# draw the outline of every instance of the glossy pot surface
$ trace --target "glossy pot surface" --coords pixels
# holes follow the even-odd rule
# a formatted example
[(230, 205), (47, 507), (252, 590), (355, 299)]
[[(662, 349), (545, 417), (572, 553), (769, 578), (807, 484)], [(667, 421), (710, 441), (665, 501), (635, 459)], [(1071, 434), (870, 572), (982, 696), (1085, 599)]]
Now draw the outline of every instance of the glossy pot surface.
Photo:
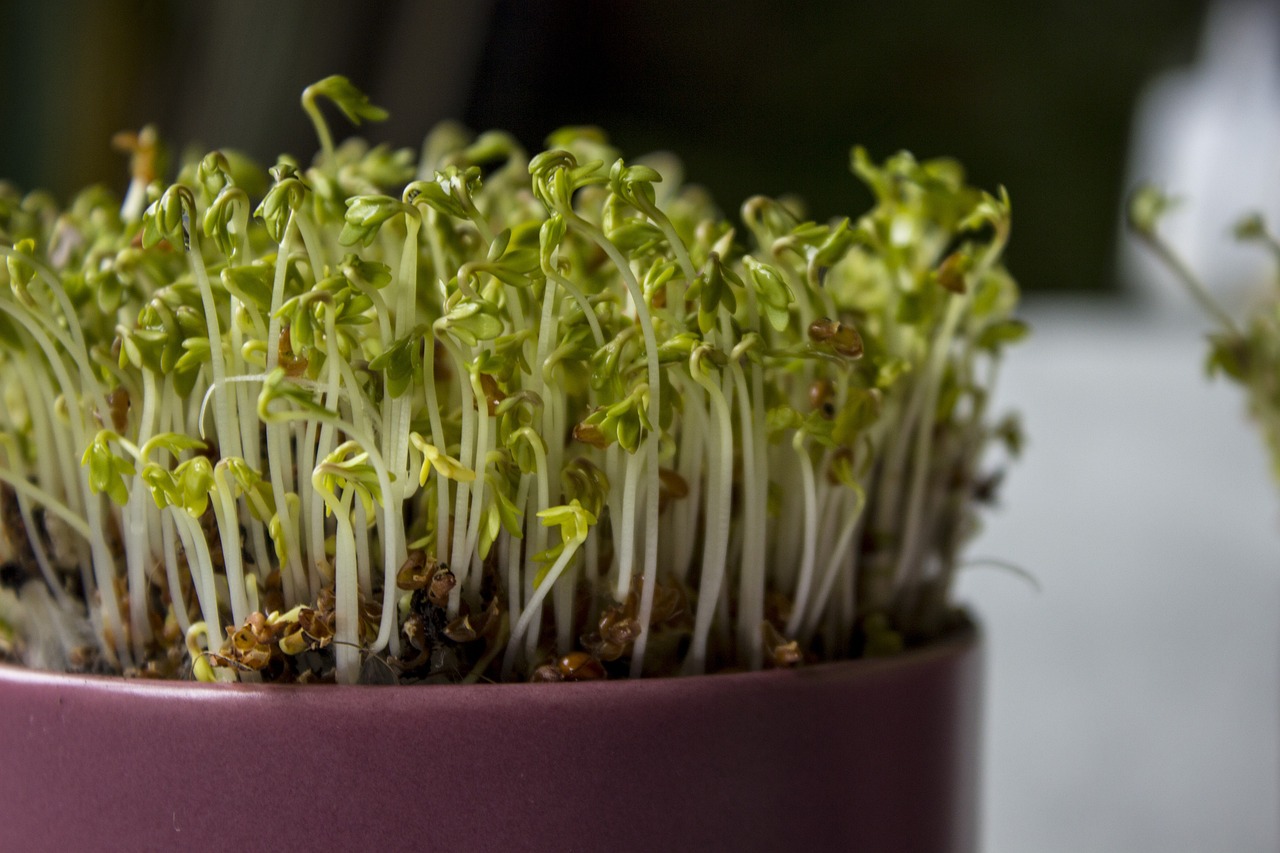
[(148, 682), (51, 674), (0, 666), (0, 848), (8, 850), (253, 850), (628, 851), (968, 851), (975, 850), (982, 648), (977, 631), (967, 631), (929, 647), (893, 658), (825, 664), (790, 670), (684, 678), (583, 683), (410, 687), (262, 686)]

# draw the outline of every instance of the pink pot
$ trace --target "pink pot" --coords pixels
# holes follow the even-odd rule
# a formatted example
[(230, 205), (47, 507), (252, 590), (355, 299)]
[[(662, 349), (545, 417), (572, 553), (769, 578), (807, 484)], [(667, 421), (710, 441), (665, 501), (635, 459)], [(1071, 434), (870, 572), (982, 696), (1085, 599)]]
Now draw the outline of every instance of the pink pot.
[(970, 851), (975, 849), (982, 650), (977, 632), (968, 633), (896, 658), (820, 665), (787, 671), (634, 681), (453, 687), (353, 687), (225, 686), (65, 676), (0, 666), (0, 848), (7, 850), (253, 850), (628, 851)]

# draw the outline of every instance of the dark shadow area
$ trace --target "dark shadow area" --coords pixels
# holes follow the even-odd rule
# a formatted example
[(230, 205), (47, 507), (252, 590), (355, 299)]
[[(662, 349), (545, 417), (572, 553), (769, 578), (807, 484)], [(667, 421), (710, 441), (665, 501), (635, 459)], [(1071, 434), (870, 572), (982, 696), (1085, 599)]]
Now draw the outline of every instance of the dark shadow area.
[(365, 130), (371, 138), (413, 146), (438, 119), (458, 116), (474, 128), (505, 127), (533, 149), (558, 125), (598, 123), (629, 156), (661, 147), (681, 154), (690, 180), (704, 183), (728, 210), (753, 193), (797, 193), (815, 219), (859, 211), (868, 198), (846, 170), (850, 144), (864, 144), (878, 159), (904, 147), (922, 157), (955, 156), (980, 186), (1010, 188), (1017, 230), (1009, 261), (1028, 290), (1111, 289), (1115, 226), (1134, 99), (1145, 80), (1192, 55), (1205, 0), (1153, 0), (963, 4), (918, 0), (883, 3), (785, 3), (767, 0), (696, 4), (659, 0), (602, 3), (577, 0), (466, 2), (183, 2), (70, 0), (60, 3), (8, 2), (0, 12), (0, 172), (23, 187), (44, 186), (63, 196), (92, 180), (124, 183), (123, 164), (107, 145), (112, 132), (154, 120), (170, 141), (236, 147), (269, 161), (280, 151), (308, 152), (315, 144), (296, 98), (304, 85), (329, 73), (345, 73), (393, 113), (391, 122)]

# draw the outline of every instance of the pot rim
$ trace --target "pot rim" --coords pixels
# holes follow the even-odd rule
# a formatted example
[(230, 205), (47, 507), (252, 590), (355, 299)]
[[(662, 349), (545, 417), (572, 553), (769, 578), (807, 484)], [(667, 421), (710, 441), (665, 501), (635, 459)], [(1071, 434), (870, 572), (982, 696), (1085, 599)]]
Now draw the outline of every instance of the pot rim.
[(328, 694), (354, 699), (390, 693), (408, 693), (420, 700), (419, 691), (429, 691), (429, 695), (459, 694), (466, 688), (482, 688), (484, 693), (499, 691), (508, 699), (521, 692), (530, 696), (582, 697), (595, 695), (601, 698), (622, 699), (635, 695), (702, 690), (768, 689), (792, 684), (876, 677), (887, 673), (957, 656), (981, 644), (983, 633), (980, 624), (966, 613), (965, 622), (935, 640), (890, 656), (829, 661), (789, 668), (707, 673), (695, 676), (674, 676), (549, 683), (515, 682), (486, 682), (469, 685), (451, 684), (380, 685), (208, 683), (189, 680), (156, 679), (37, 670), (10, 663), (0, 663), (0, 686), (11, 684), (64, 689), (71, 688), (152, 698), (199, 698), (206, 701), (233, 701), (237, 698), (306, 695), (313, 700)]

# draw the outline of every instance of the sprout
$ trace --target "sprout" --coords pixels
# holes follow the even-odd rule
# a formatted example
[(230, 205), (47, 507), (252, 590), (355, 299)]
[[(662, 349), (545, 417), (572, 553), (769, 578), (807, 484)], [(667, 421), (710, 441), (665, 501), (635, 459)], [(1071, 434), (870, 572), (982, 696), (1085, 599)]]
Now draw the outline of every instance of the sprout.
[[(1212, 375), (1222, 373), (1245, 388), (1250, 412), (1259, 422), (1270, 450), (1273, 475), (1280, 481), (1280, 378), (1276, 375), (1280, 361), (1280, 314), (1277, 310), (1277, 291), (1273, 285), (1241, 320), (1234, 318), (1213, 297), (1207, 286), (1159, 232), (1160, 219), (1177, 203), (1154, 186), (1144, 185), (1135, 189), (1129, 200), (1127, 216), (1130, 229), (1157, 257), (1185, 288), (1218, 328), (1208, 336), (1210, 346), (1205, 368)], [(1253, 213), (1240, 218), (1234, 229), (1234, 236), (1240, 241), (1259, 245), (1280, 261), (1280, 242), (1259, 213)], [(1010, 436), (1016, 447), (1017, 434)]]
[[(5, 643), (33, 662), (83, 659), (72, 646), (93, 635), (102, 670), (176, 674), (201, 680), (472, 681), (507, 679), (564, 681), (796, 665), (897, 649), (936, 636), (961, 618), (945, 596), (976, 509), (997, 482), (983, 457), (989, 443), (1017, 449), (1017, 429), (988, 415), (987, 365), (1027, 331), (1013, 315), (1018, 289), (999, 261), (1008, 235), (1009, 200), (967, 187), (957, 165), (898, 154), (881, 164), (856, 150), (851, 163), (877, 200), (862, 217), (804, 222), (780, 202), (757, 197), (743, 205), (740, 225), (725, 221), (702, 193), (681, 186), (671, 160), (624, 161), (597, 128), (564, 128), (530, 159), (508, 135), (442, 127), (413, 155), (351, 140), (335, 147), (319, 103), (329, 99), (354, 123), (385, 116), (343, 77), (328, 77), (302, 94), (322, 151), (309, 161), (285, 155), (265, 174), (228, 150), (182, 161), (170, 184), (153, 130), (127, 140), (134, 180), (124, 203), (87, 191), (62, 212), (46, 197), (0, 197), (6, 228), (0, 284), (0, 525), (32, 563), (20, 581), (83, 622), (77, 629), (29, 630), (37, 611), (10, 621)], [(1215, 364), (1251, 376), (1253, 354), (1225, 335)], [(1243, 234), (1266, 242), (1265, 228), (1252, 222)]]
[[(1135, 189), (1130, 196), (1126, 211), (1127, 219), (1131, 232), (1147, 245), (1184, 286), (1205, 312), (1231, 334), (1239, 334), (1235, 320), (1220, 306), (1200, 279), (1164, 240), (1159, 233), (1158, 226), (1160, 219), (1176, 206), (1176, 200), (1170, 198), (1153, 185), (1145, 184)], [(1236, 232), (1243, 239), (1249, 239), (1259, 232), (1260, 222), (1248, 222)]]
[(305, 88), (301, 97), (302, 106), (311, 119), (321, 144), (323, 157), (327, 161), (333, 158), (333, 144), (329, 129), (317, 104), (317, 98), (324, 97), (338, 107), (352, 124), (358, 125), (365, 121), (384, 121), (387, 117), (387, 112), (371, 103), (366, 95), (360, 91), (346, 78), (340, 75), (331, 75)]

